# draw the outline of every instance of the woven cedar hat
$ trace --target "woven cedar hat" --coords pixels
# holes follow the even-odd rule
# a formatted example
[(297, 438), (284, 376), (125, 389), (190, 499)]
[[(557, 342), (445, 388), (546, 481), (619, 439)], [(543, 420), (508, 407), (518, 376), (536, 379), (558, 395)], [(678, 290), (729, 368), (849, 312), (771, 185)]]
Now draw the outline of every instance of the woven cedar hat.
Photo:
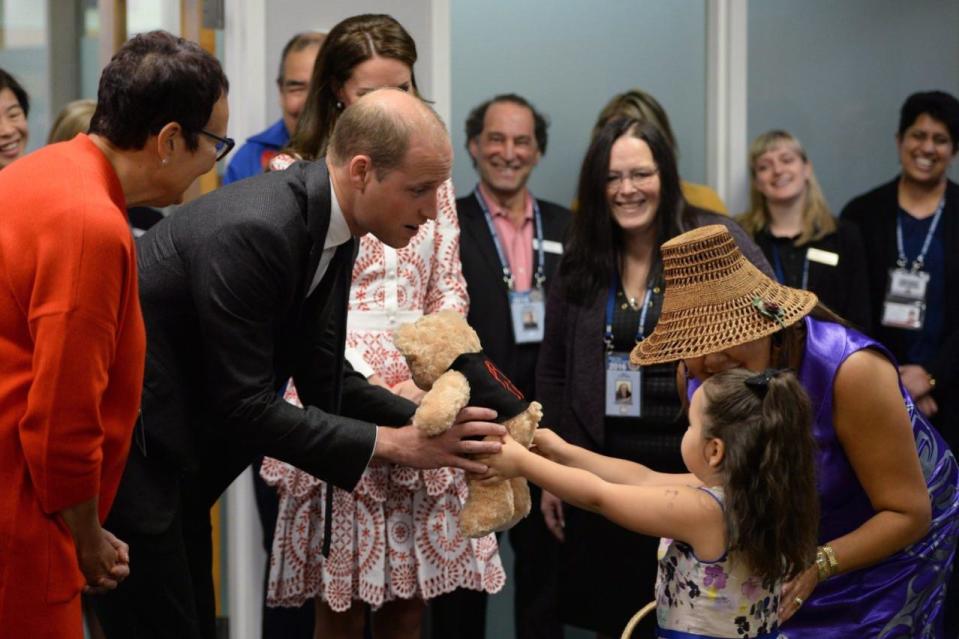
[(730, 233), (724, 225), (710, 225), (684, 233), (663, 244), (661, 248), (665, 282), (665, 291), (661, 315), (653, 332), (632, 350), (631, 359), (635, 364), (647, 365), (703, 356), (764, 337), (795, 323), (811, 311), (819, 301), (814, 293), (784, 286), (767, 277), (743, 256)]

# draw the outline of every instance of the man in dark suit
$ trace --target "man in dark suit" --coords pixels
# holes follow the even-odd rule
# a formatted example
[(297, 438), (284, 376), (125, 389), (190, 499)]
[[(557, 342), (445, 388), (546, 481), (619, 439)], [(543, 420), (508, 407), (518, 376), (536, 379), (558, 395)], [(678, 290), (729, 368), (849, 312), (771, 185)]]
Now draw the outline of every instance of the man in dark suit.
[[(412, 427), (383, 428), (408, 424), (415, 405), (367, 382), (344, 364), (347, 298), (358, 237), (371, 232), (390, 247), (405, 247), (425, 220), (435, 218), (436, 190), (450, 174), (451, 154), (448, 137), (438, 117), (417, 98), (396, 90), (382, 90), (364, 97), (340, 116), (326, 159), (238, 182), (192, 202), (147, 233), (138, 245), (141, 299), (149, 339), (142, 408), (130, 456), (110, 521), (130, 539), (131, 576), (119, 590), (98, 601), (98, 612), (108, 637), (214, 637), (209, 509), (222, 492), (257, 454), (285, 460), (343, 489), (352, 489), (372, 457), (419, 468), (451, 466), (482, 472), (486, 466), (462, 458), (460, 454), (499, 450), (499, 442), (466, 441), (461, 438), (505, 433), (501, 426), (471, 420), (492, 418), (492, 411), (466, 408), (449, 434), (429, 440)], [(305, 409), (285, 403), (277, 394), (292, 375)]]
[[(532, 197), (526, 183), (547, 146), (547, 121), (524, 97), (506, 93), (475, 107), (466, 121), (467, 148), (479, 175), (479, 184), (471, 194), (456, 201), (461, 233), (460, 253), (470, 301), (468, 320), (480, 337), (485, 351), (527, 397), (535, 398), (535, 368), (542, 335), (546, 292), (562, 254), (562, 242), (570, 217), (569, 209)], [(557, 539), (548, 531), (540, 507), (540, 492), (534, 489), (532, 514), (509, 532), (516, 558), (514, 566), (516, 636), (520, 639), (563, 636), (555, 609), (555, 558), (558, 552)], [(435, 607), (433, 618), (434, 637), (483, 637), (486, 596), (459, 590)], [(561, 535), (560, 520), (552, 519), (553, 529)]]

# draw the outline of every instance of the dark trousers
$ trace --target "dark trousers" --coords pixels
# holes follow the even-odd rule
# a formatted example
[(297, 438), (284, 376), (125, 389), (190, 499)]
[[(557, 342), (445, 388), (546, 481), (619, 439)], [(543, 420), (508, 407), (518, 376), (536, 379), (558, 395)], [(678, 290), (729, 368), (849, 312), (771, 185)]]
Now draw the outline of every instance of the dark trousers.
[(107, 520), (105, 527), (130, 545), (130, 576), (115, 590), (93, 598), (94, 608), (107, 639), (165, 639), (171, 637), (182, 639), (215, 639), (215, 600), (211, 573), (212, 547), (209, 509), (204, 514), (195, 511), (187, 513), (185, 507), (175, 518), (167, 530), (158, 534), (143, 534), (123, 529)]
[(259, 471), (263, 458), (259, 457), (252, 465), (254, 490), (258, 514), (263, 532), (263, 545), (268, 557), (264, 569), (264, 599), (262, 603), (262, 618), (261, 635), (262, 639), (312, 639), (315, 621), (315, 605), (311, 600), (299, 608), (267, 607), (265, 595), (269, 573), (269, 558), (271, 553), (278, 514), (279, 499), (276, 490), (268, 485), (260, 476)]
[[(538, 488), (530, 485), (533, 505), (530, 515), (508, 532), (515, 557), (512, 577), (515, 589), (514, 610), (516, 639), (560, 639), (564, 636), (557, 605), (557, 570), (560, 545), (547, 528), (539, 507), (541, 494)], [(430, 601), (430, 636), (434, 639), (485, 639), (487, 595), (483, 592), (461, 589)]]

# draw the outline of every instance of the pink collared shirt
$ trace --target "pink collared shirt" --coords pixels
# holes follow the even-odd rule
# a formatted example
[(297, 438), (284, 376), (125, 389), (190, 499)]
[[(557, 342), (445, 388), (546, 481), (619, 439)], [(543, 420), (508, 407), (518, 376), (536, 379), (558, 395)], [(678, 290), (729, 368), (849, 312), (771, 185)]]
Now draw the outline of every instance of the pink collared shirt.
[(515, 291), (528, 291), (532, 285), (534, 263), (533, 246), (534, 228), (532, 199), (527, 190), (525, 197), (525, 211), (521, 225), (517, 226), (510, 218), (508, 210), (500, 206), (480, 183), (480, 192), (492, 216), (498, 239), (512, 273)]

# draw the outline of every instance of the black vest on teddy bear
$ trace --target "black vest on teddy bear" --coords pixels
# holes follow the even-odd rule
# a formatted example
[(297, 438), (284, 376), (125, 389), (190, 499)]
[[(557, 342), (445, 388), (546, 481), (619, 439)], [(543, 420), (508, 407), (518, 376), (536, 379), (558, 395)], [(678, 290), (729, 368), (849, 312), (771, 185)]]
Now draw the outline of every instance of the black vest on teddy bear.
[(465, 376), (470, 386), (470, 398), (469, 405), (489, 408), (497, 411), (496, 422), (503, 422), (525, 411), (529, 405), (522, 394), (504, 373), (503, 374), (483, 352), (461, 354), (454, 360), (448, 369), (457, 371)]

